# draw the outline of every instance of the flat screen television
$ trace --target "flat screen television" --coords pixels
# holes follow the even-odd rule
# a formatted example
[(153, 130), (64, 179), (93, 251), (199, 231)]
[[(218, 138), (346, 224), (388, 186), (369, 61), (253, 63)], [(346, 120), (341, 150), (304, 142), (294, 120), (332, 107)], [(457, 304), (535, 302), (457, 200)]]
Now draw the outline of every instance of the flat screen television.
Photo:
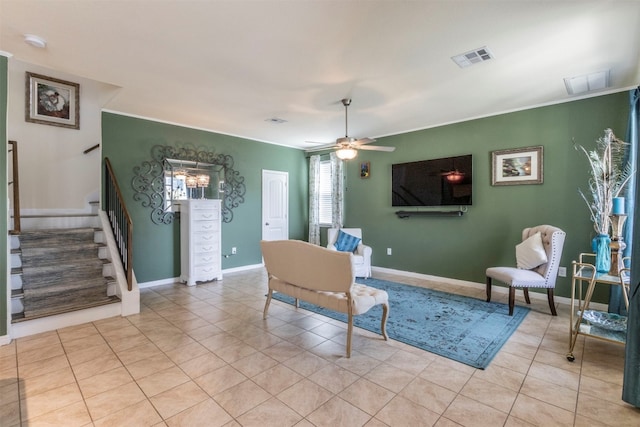
[(392, 164), (392, 206), (397, 207), (443, 206), (472, 205), (472, 155), (459, 156), (397, 164)]

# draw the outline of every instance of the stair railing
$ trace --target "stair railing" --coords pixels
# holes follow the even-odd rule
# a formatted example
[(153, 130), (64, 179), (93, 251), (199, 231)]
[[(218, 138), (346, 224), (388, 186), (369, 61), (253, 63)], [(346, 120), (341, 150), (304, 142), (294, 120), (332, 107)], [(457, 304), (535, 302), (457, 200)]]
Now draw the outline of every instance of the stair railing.
[(132, 290), (133, 275), (132, 266), (132, 241), (133, 235), (131, 218), (128, 212), (109, 159), (105, 157), (104, 161), (105, 165), (105, 183), (104, 204), (103, 209), (106, 213), (110, 223), (123, 266), (126, 271), (128, 290)]
[(12, 154), (12, 180), (8, 184), (13, 186), (13, 228), (9, 230), (9, 234), (16, 235), (20, 234), (21, 230), (20, 198), (19, 195), (19, 184), (18, 161), (18, 156), (17, 141), (8, 141), (10, 146), (9, 150)]

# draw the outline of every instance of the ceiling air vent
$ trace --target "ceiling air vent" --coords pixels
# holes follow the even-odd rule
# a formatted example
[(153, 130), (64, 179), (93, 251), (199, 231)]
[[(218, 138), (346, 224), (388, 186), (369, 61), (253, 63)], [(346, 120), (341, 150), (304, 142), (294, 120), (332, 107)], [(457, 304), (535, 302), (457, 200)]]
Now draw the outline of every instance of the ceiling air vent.
[(564, 79), (566, 89), (569, 95), (575, 95), (604, 89), (610, 87), (610, 70), (606, 70), (585, 75), (570, 77)]
[(479, 63), (495, 58), (494, 57), (486, 46), (461, 54), (452, 57), (452, 59), (459, 67), (463, 68)]

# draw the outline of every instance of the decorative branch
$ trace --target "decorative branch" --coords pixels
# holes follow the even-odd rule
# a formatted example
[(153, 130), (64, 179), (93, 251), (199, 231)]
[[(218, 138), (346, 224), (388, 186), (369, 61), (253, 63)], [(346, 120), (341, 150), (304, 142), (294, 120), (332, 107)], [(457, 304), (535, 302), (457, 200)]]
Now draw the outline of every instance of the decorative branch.
[(611, 129), (604, 129), (604, 137), (599, 138), (596, 142), (596, 149), (588, 152), (583, 146), (574, 147), (584, 153), (590, 165), (590, 177), (588, 183), (589, 192), (585, 194), (580, 188), (578, 191), (588, 207), (595, 231), (599, 234), (609, 234), (610, 222), (609, 216), (612, 208), (612, 199), (620, 194), (635, 172), (629, 162), (624, 161), (628, 143), (616, 138)]

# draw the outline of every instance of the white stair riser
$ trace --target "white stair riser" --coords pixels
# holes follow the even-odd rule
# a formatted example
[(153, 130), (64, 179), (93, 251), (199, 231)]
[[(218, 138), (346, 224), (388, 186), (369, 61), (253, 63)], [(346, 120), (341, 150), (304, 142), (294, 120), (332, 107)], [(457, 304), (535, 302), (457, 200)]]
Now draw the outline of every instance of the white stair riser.
[(107, 287), (107, 296), (115, 296), (117, 293), (117, 285), (114, 281), (114, 283), (109, 283)]
[(59, 217), (33, 217), (35, 218), (25, 217), (21, 217), (21, 230), (37, 230), (54, 229), (77, 228), (88, 228), (99, 227), (100, 225), (99, 217), (95, 216), (63, 216)]
[(109, 263), (110, 264), (106, 264), (103, 266), (102, 275), (105, 277), (115, 277), (116, 275), (115, 266), (114, 268), (113, 264)]
[(98, 257), (101, 259), (108, 259), (109, 253), (108, 248), (106, 247), (99, 247), (98, 252)]
[(16, 314), (21, 313), (24, 311), (24, 307), (22, 302), (22, 298), (12, 298), (11, 301), (11, 314)]
[(19, 236), (15, 235), (11, 235), (10, 238), (10, 248), (11, 250), (18, 249), (20, 246)]
[(12, 274), (11, 277), (11, 290), (22, 289), (22, 285), (23, 283), (21, 274)]
[(106, 243), (106, 239), (103, 231), (101, 230), (97, 230), (94, 234), (94, 242), (97, 243)]
[(16, 254), (18, 253), (14, 254), (11, 254), (11, 268), (20, 268), (22, 265), (20, 254)]

